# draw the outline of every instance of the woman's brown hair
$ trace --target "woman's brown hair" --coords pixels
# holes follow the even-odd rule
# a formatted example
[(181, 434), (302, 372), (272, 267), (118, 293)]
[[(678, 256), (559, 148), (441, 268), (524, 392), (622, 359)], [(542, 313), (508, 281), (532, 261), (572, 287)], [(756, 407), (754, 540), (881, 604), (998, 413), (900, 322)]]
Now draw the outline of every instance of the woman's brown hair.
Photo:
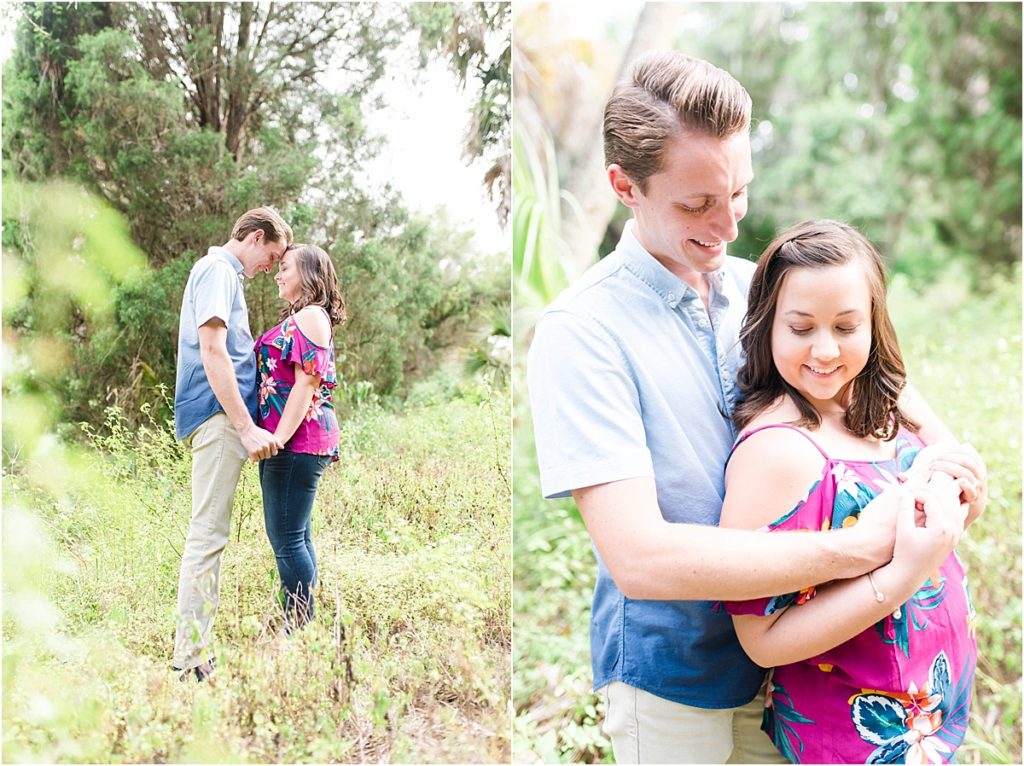
[(733, 422), (740, 430), (760, 413), (788, 394), (802, 415), (793, 424), (815, 430), (822, 421), (814, 407), (780, 375), (774, 363), (771, 340), (775, 311), (784, 278), (790, 270), (798, 268), (820, 268), (845, 265), (856, 261), (863, 264), (871, 298), (871, 347), (867, 364), (852, 382), (850, 402), (844, 417), (845, 426), (856, 436), (892, 440), (902, 425), (916, 432), (917, 426), (899, 409), (898, 398), (906, 382), (906, 373), (896, 334), (887, 311), (885, 267), (878, 252), (865, 237), (847, 224), (829, 220), (813, 220), (794, 225), (776, 237), (760, 257), (749, 289), (747, 313), (740, 336), (746, 359), (739, 372), (739, 385), (746, 398), (734, 409)]
[(347, 317), (345, 303), (340, 291), (335, 268), (328, 254), (317, 246), (306, 244), (291, 244), (285, 252), (294, 253), (295, 262), (301, 281), (301, 294), (297, 300), (282, 311), (282, 318), (296, 312), (309, 305), (317, 305), (323, 307), (328, 313), (332, 326), (344, 323)]

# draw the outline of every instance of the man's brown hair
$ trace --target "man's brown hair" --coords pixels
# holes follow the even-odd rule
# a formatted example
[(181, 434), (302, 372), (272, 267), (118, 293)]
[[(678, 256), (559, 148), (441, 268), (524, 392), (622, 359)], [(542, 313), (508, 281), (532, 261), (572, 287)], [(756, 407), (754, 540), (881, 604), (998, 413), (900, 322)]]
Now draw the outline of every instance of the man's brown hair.
[(231, 235), (232, 239), (241, 241), (253, 231), (262, 230), (267, 241), (276, 242), (282, 242), (287, 246), (293, 243), (293, 234), (291, 228), (277, 212), (272, 207), (259, 207), (246, 212), (236, 221)]
[(750, 127), (752, 100), (741, 84), (727, 72), (703, 60), (671, 51), (647, 54), (633, 63), (627, 76), (615, 88), (605, 108), (603, 125), (605, 165), (618, 164), (633, 183), (646, 193), (646, 180), (660, 170), (668, 141), (687, 129), (715, 138), (725, 139)]

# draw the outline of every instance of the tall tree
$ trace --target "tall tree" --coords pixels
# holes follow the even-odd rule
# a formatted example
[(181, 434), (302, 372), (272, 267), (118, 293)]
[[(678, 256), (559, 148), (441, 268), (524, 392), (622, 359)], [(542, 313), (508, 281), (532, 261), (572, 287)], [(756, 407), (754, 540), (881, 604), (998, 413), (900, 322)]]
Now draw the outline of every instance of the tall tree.
[[(167, 263), (186, 249), (202, 247), (238, 208), (269, 202), (282, 207), (295, 203), (309, 176), (328, 159), (338, 162), (331, 170), (341, 194), (355, 186), (340, 182), (372, 149), (361, 120), (363, 98), (383, 71), (383, 52), (394, 44), (407, 22), (377, 4), (240, 3), (116, 4), (98, 10), (89, 4), (27, 4), (22, 36), (28, 42), (17, 49), (5, 77), (4, 106), (14, 123), (5, 135), (4, 164), (13, 172), (26, 176), (70, 175), (84, 181), (130, 218), (133, 236), (156, 264)], [(33, 85), (43, 72), (52, 73), (56, 104), (49, 112), (40, 108), (39, 88)], [(45, 162), (30, 161), (40, 143), (53, 146)], [(316, 150), (329, 139), (332, 149), (317, 157)]]
[[(299, 239), (323, 245), (334, 257), (344, 290), (350, 297), (350, 323), (339, 336), (339, 369), (346, 385), (368, 380), (380, 393), (399, 393), (435, 329), (438, 302), (452, 298), (439, 262), (447, 253), (432, 225), (410, 219), (394, 192), (369, 188), (361, 176), (361, 166), (381, 148), (381, 139), (369, 135), (362, 119), (384, 69), (385, 53), (410, 31), (407, 10), (379, 3), (234, 3), (26, 4), (19, 31), (19, 43), (4, 75), (4, 172), (25, 179), (68, 177), (82, 182), (126, 216), (133, 238), (154, 268), (117, 287), (114, 324), (100, 328), (83, 321), (65, 329), (74, 334), (76, 360), (63, 392), (70, 420), (100, 418), (105, 401), (134, 409), (140, 400), (159, 401), (155, 387), (173, 385), (176, 327), (182, 287), (196, 255), (227, 238), (231, 221), (244, 209), (267, 203), (282, 209)], [(270, 279), (246, 284), (251, 326), (260, 329), (277, 321), (280, 304)]]

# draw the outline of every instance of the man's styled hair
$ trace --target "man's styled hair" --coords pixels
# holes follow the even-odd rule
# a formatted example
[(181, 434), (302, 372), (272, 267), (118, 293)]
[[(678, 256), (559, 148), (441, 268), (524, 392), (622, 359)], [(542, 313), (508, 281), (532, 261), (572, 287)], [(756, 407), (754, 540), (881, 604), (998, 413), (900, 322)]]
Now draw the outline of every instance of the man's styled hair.
[(258, 230), (263, 231), (267, 241), (274, 242), (283, 242), (286, 246), (291, 244), (293, 240), (292, 229), (272, 207), (259, 207), (246, 212), (236, 221), (231, 235), (232, 239), (241, 241), (252, 232)]
[(727, 72), (703, 60), (669, 51), (646, 54), (635, 61), (626, 77), (617, 84), (605, 108), (603, 125), (605, 165), (618, 164), (633, 183), (646, 193), (646, 180), (661, 169), (666, 143), (686, 129), (723, 139), (750, 128), (752, 99), (741, 84)]
[(734, 410), (733, 420), (738, 430), (784, 395), (789, 395), (802, 415), (794, 424), (814, 430), (820, 426), (820, 417), (812, 405), (782, 378), (774, 362), (771, 340), (776, 307), (784, 278), (789, 271), (799, 268), (815, 269), (860, 262), (868, 283), (871, 300), (871, 348), (866, 366), (852, 382), (851, 400), (844, 417), (846, 427), (860, 439), (871, 436), (884, 440), (893, 439), (902, 425), (916, 432), (918, 426), (906, 417), (898, 406), (898, 398), (906, 382), (906, 373), (896, 334), (887, 311), (885, 267), (879, 253), (865, 237), (849, 225), (831, 220), (815, 220), (797, 224), (778, 235), (768, 246), (758, 261), (749, 290), (747, 314), (739, 335), (746, 358), (738, 374), (740, 390), (747, 396)]
[(294, 303), (283, 309), (281, 316), (283, 318), (309, 305), (318, 305), (324, 308), (329, 315), (332, 326), (344, 323), (347, 318), (345, 302), (341, 294), (335, 268), (328, 254), (318, 246), (307, 244), (292, 244), (287, 248), (287, 253), (293, 253), (301, 284), (301, 294)]

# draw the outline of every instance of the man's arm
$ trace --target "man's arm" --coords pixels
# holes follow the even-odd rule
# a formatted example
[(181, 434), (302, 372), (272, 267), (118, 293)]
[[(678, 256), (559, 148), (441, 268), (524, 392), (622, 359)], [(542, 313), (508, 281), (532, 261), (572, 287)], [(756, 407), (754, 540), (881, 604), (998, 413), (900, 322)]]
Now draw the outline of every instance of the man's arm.
[(981, 515), (987, 503), (987, 466), (971, 444), (961, 444), (912, 385), (907, 383), (900, 395), (899, 405), (904, 414), (919, 426), (918, 435), (926, 446), (905, 476), (927, 481), (932, 471), (945, 473), (960, 481), (962, 490), (961, 501), (969, 504), (965, 525), (969, 526)]
[(927, 446), (944, 442), (956, 442), (956, 438), (931, 408), (917, 390), (908, 382), (901, 391), (898, 403), (902, 412), (919, 426), (918, 436)]
[(210, 386), (233, 426), (239, 434), (243, 446), (253, 462), (275, 455), (281, 446), (273, 434), (255, 425), (241, 396), (231, 359), (227, 351), (227, 327), (221, 319), (214, 317), (198, 328), (200, 353)]
[[(901, 496), (893, 560), (872, 573), (871, 578), (861, 577), (831, 583), (819, 589), (813, 599), (768, 616), (742, 615), (733, 617), (736, 632), (745, 652), (761, 667), (771, 667), (801, 661), (828, 651), (867, 629), (910, 598), (929, 577), (933, 577), (955, 546), (963, 530), (963, 510), (956, 501), (957, 489), (946, 477), (937, 479), (933, 486), (918, 489), (916, 495), (908, 492)], [(919, 526), (916, 518), (915, 499), (922, 501), (923, 521)]]
[(871, 503), (875, 510), (851, 528), (822, 533), (765, 533), (700, 525), (665, 522), (659, 509), (653, 477), (640, 477), (579, 489), (572, 492), (594, 544), (620, 590), (629, 598), (659, 600), (746, 600), (797, 591), (829, 580), (856, 577), (885, 564), (891, 559), (898, 492), (890, 490)]

